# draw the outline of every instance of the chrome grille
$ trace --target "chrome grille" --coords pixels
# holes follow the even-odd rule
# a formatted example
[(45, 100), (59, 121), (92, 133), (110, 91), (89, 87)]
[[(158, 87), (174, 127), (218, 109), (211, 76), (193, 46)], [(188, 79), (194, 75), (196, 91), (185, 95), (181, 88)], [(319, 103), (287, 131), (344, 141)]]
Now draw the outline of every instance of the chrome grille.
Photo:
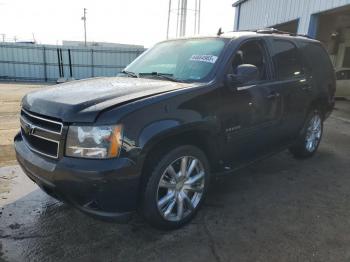
[(62, 133), (63, 125), (61, 122), (43, 117), (29, 112), (23, 109), (22, 108), (20, 119), (21, 128), (21, 132), (23, 139), (28, 147), (33, 151), (39, 154), (52, 158), (58, 158), (59, 151), (60, 147), (60, 142)]

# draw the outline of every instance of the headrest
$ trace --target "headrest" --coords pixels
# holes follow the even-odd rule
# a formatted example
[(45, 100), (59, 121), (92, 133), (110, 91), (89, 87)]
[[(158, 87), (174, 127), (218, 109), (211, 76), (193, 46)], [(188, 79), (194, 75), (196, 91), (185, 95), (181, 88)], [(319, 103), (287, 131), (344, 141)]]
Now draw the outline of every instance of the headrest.
[(245, 48), (243, 55), (243, 63), (246, 64), (251, 64), (259, 66), (259, 65), (263, 64), (263, 57), (260, 48), (256, 45), (252, 46), (247, 46), (247, 48)]

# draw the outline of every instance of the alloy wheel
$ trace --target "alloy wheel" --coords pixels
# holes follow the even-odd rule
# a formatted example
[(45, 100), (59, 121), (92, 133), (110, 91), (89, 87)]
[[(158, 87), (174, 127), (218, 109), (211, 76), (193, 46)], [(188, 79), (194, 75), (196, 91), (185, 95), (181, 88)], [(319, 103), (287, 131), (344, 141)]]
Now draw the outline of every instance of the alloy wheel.
[(315, 114), (311, 119), (308, 126), (307, 131), (305, 142), (306, 150), (310, 152), (311, 152), (315, 151), (320, 141), (322, 133), (322, 120), (319, 114)]
[(205, 180), (205, 169), (199, 159), (191, 156), (184, 156), (177, 159), (168, 166), (163, 173), (158, 184), (157, 197), (157, 206), (160, 213), (166, 221), (180, 221), (195, 211), (203, 195)]

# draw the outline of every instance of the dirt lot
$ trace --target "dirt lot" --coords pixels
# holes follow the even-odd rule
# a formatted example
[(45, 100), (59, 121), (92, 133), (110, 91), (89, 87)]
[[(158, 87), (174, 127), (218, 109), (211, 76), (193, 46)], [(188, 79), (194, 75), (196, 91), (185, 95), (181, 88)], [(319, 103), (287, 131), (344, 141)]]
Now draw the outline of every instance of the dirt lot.
[(350, 261), (350, 128), (350, 102), (339, 101), (333, 114), (325, 124), (325, 134), (318, 153), (311, 159), (303, 161), (296, 160), (287, 152), (283, 152), (269, 159), (215, 182), (212, 187), (205, 205), (193, 222), (182, 229), (171, 232), (162, 232), (151, 228), (137, 216), (128, 224), (117, 224), (102, 222), (89, 217), (72, 208), (49, 197), (24, 176), (18, 166), (13, 166), (0, 168), (0, 183), (2, 188), (7, 188), (0, 195), (0, 261), (220, 261), (266, 261), (270, 262), (293, 261)]
[(43, 87), (43, 84), (9, 83), (0, 83), (0, 166), (5, 166), (11, 164), (15, 164), (15, 157), (12, 144), (13, 144), (13, 138), (19, 129), (19, 121), (18, 119), (20, 106), (20, 102), (23, 96), (27, 93), (31, 91), (36, 90)]

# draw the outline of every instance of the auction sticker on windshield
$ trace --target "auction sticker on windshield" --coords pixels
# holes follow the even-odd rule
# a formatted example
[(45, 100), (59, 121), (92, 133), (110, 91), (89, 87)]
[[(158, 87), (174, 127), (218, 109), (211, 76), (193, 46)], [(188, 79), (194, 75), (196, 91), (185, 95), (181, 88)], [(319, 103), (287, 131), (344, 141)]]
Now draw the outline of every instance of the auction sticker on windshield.
[(192, 55), (190, 59), (190, 61), (194, 61), (205, 62), (214, 64), (218, 58), (217, 56), (211, 55)]

